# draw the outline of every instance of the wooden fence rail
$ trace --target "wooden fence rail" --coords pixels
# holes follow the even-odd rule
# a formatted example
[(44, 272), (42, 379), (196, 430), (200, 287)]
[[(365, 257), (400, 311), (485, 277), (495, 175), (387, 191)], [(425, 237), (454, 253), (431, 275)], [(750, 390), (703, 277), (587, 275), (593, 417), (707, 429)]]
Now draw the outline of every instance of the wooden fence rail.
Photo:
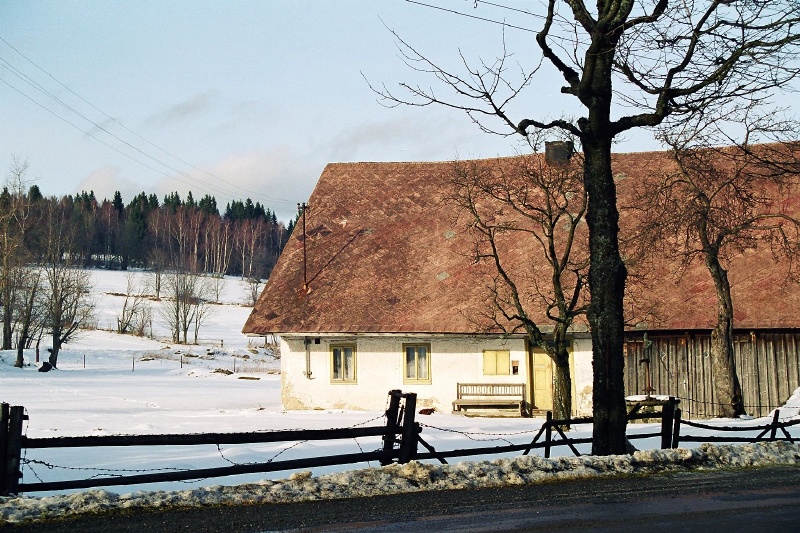
[[(547, 411), (545, 422), (530, 443), (495, 446), (443, 451), (437, 451), (420, 437), (417, 438), (429, 452), (418, 453), (413, 457), (417, 460), (435, 459), (446, 465), (446, 458), (498, 454), (522, 451), (524, 455), (528, 455), (532, 449), (543, 449), (544, 458), (550, 458), (552, 449), (561, 446), (568, 446), (575, 456), (581, 455), (575, 446), (582, 444), (592, 444), (592, 438), (571, 438), (566, 435), (563, 429), (578, 424), (593, 424), (593, 417), (587, 417), (561, 420), (552, 418), (552, 412)], [(673, 428), (673, 419), (678, 401), (671, 397), (662, 407), (662, 413), (639, 413), (635, 410), (627, 416), (628, 421), (661, 418), (661, 429), (656, 432), (631, 434), (627, 436), (628, 440), (633, 440), (660, 437), (662, 448), (669, 448), (672, 442)]]
[[(394, 390), (389, 393), (390, 399), (385, 426), (311, 430), (297, 430), (227, 434), (223, 433), (191, 434), (30, 438), (22, 435), (23, 420), (27, 418), (22, 407), (2, 404), (2, 421), (0, 427), (0, 494), (57, 490), (79, 489), (104, 486), (140, 484), (220, 477), (252, 473), (260, 473), (376, 461), (384, 465), (395, 461), (408, 462), (416, 446), (414, 437), (418, 426), (414, 421), (416, 395)], [(350, 439), (370, 436), (382, 436), (383, 447), (376, 451), (256, 463), (238, 464), (221, 467), (163, 472), (34, 483), (21, 483), (20, 463), (23, 449), (141, 446), (167, 446), (239, 444)]]
[[(792, 437), (786, 429), (800, 424), (800, 419), (780, 421), (780, 410), (775, 409), (771, 423), (754, 426), (746, 426), (730, 427), (705, 424), (681, 419), (679, 409), (675, 417), (672, 444), (671, 448), (677, 448), (683, 442), (723, 442), (734, 443), (738, 442), (745, 443), (782, 440), (792, 442), (800, 442), (800, 437)], [(683, 426), (713, 431), (724, 434), (760, 431), (755, 437), (749, 436), (714, 435), (700, 435), (680, 434)], [(781, 436), (777, 435), (780, 429)]]
[[(526, 455), (535, 449), (542, 449), (545, 458), (550, 458), (553, 447), (566, 446), (577, 456), (581, 455), (575, 446), (592, 443), (592, 438), (569, 438), (564, 430), (576, 424), (592, 424), (593, 418), (554, 419), (549, 411), (545, 422), (531, 441), (526, 443), (453, 450), (437, 450), (421, 437), (423, 427), (415, 421), (416, 395), (394, 390), (389, 392), (390, 399), (385, 426), (312, 430), (298, 430), (228, 434), (221, 433), (205, 434), (31, 438), (22, 435), (23, 421), (27, 418), (22, 407), (2, 404), (0, 430), (0, 494), (77, 489), (104, 486), (141, 484), (270, 472), (377, 461), (383, 466), (393, 462), (406, 463), (412, 460), (437, 460), (446, 465), (447, 458), (520, 452)], [(346, 439), (381, 435), (383, 444), (380, 450), (357, 453), (232, 465), (223, 467), (36, 483), (20, 483), (22, 449), (91, 447), (198, 445), (203, 444), (238, 444)], [(661, 448), (676, 448), (682, 442), (749, 442), (783, 440), (795, 442), (800, 440), (791, 436), (786, 428), (800, 424), (800, 420), (780, 421), (780, 412), (776, 410), (771, 423), (744, 427), (725, 427), (682, 420), (677, 398), (670, 398), (663, 402), (661, 413), (638, 413), (635, 408), (628, 416), (628, 421), (661, 418), (659, 431), (628, 434), (628, 440), (660, 438)], [(680, 434), (685, 427), (714, 431), (717, 435), (701, 435)], [(759, 431), (757, 436), (726, 436), (718, 433), (749, 432)], [(428, 451), (418, 451), (420, 445)]]

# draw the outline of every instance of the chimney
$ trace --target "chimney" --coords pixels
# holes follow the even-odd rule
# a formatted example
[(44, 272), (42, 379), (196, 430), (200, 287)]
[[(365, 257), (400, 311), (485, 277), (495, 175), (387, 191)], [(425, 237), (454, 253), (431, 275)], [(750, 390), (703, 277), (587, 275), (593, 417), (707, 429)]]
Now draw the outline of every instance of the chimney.
[(570, 159), (574, 152), (574, 145), (572, 141), (547, 141), (545, 144), (545, 157), (547, 163), (562, 164), (567, 163)]

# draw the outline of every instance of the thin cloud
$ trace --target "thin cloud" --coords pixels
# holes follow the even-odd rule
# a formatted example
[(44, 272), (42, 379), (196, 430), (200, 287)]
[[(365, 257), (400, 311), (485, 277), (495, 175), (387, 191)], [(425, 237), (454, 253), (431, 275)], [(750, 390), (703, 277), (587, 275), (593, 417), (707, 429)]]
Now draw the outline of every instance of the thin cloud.
[(165, 126), (176, 123), (182, 123), (205, 114), (211, 109), (213, 103), (217, 96), (216, 92), (212, 91), (202, 93), (198, 94), (184, 101), (171, 106), (165, 110), (152, 116), (147, 119), (148, 124), (156, 126)]
[(205, 172), (193, 170), (184, 175), (161, 179), (153, 185), (153, 191), (161, 198), (166, 194), (177, 191), (183, 199), (190, 190), (197, 200), (207, 193), (214, 196), (221, 211), (230, 200), (243, 200), (249, 197), (275, 212), (279, 219), (286, 221), (294, 217), (296, 210), (296, 203), (307, 200), (326, 162), (298, 154), (284, 145), (265, 151), (254, 151), (231, 155), (207, 168)]
[(77, 193), (81, 191), (94, 191), (96, 198), (100, 201), (105, 198), (110, 200), (113, 199), (115, 191), (120, 191), (123, 200), (126, 204), (137, 194), (148, 187), (140, 182), (136, 183), (132, 180), (128, 179), (121, 175), (119, 168), (111, 166), (103, 166), (81, 180), (78, 184), (73, 193)]
[(343, 131), (324, 144), (321, 150), (333, 161), (358, 161), (393, 160), (398, 161), (421, 160), (450, 160), (467, 153), (477, 157), (493, 157), (501, 151), (511, 153), (510, 143), (498, 136), (493, 136), (479, 132), (475, 126), (466, 120), (459, 120), (452, 116), (446, 117), (437, 112), (423, 114), (403, 114), (394, 118), (366, 122)]

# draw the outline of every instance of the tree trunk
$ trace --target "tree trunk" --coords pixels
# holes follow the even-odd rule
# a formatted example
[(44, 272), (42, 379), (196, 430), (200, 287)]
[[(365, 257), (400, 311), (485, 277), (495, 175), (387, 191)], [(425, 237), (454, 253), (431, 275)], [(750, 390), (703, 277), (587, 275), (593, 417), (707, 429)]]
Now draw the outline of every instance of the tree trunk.
[(554, 418), (561, 420), (568, 419), (572, 412), (572, 385), (569, 361), (569, 342), (567, 338), (568, 324), (563, 313), (560, 322), (556, 324), (553, 333), (552, 345), (545, 344), (541, 345), (553, 362), (553, 410)]
[(17, 350), (17, 354), (15, 362), (14, 367), (18, 368), (22, 368), (24, 365), (24, 343), (22, 338), (18, 341)]
[(720, 408), (720, 415), (724, 417), (735, 417), (745, 413), (741, 387), (736, 371), (733, 346), (733, 306), (727, 272), (721, 265), (715, 254), (706, 254), (706, 264), (714, 281), (716, 292), (718, 308), (718, 323), (712, 331), (711, 342), (712, 379), (716, 401)]
[(10, 282), (10, 273), (7, 269), (3, 285), (3, 331), (2, 350), (10, 350), (12, 347), (12, 308)]
[(572, 386), (569, 363), (569, 353), (565, 347), (562, 353), (556, 353), (553, 358), (554, 366), (554, 379), (553, 404), (554, 418), (562, 420), (570, 418), (571, 414), (572, 400), (571, 390)]
[(52, 348), (50, 349), (50, 353), (48, 361), (52, 366), (53, 368), (57, 368), (57, 362), (58, 356), (60, 349), (61, 344), (60, 335), (60, 331), (56, 332), (54, 331), (52, 335)]
[(14, 366), (21, 369), (24, 365), (24, 350), (30, 339), (30, 329), (32, 308), (24, 309), (25, 315), (23, 318), (17, 344), (17, 357)]
[[(618, 212), (616, 204), (616, 190), (611, 167), (611, 136), (595, 130), (592, 135), (586, 135), (583, 140), (585, 157), (584, 180), (589, 199), (586, 217), (589, 233), (590, 258), (589, 283), (591, 301), (588, 312), (588, 318), (591, 328), (593, 356), (593, 455), (626, 454), (626, 413), (624, 397), (624, 362), (623, 353), (624, 319), (623, 299), (627, 272), (618, 249)], [(609, 127), (602, 119), (591, 121), (590, 113), (590, 123), (596, 123), (592, 129), (603, 129)]]

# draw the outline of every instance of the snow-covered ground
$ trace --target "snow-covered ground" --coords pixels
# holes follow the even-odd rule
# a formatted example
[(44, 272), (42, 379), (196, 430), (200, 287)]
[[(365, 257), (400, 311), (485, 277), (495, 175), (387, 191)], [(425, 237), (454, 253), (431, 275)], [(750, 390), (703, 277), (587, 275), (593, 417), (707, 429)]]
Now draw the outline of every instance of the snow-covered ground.
[[(280, 404), (280, 361), (264, 345), (264, 339), (248, 339), (239, 332), (251, 308), (243, 306), (249, 287), (239, 279), (227, 278), (214, 311), (200, 333), (200, 345), (172, 345), (155, 308), (153, 312), (154, 339), (125, 336), (102, 330), (87, 331), (65, 346), (59, 358), (59, 370), (38, 373), (33, 350), (26, 353), (28, 367), (13, 368), (15, 352), (0, 352), (0, 402), (24, 406), (29, 417), (24, 432), (30, 437), (263, 431), (293, 429), (321, 429), (384, 424), (383, 413), (352, 411), (284, 411)], [(568, 447), (555, 448), (554, 458), (502, 456), (472, 457), (451, 465), (416, 463), (383, 467), (375, 463), (318, 468), (311, 472), (282, 472), (80, 491), (30, 494), (20, 497), (0, 497), (0, 523), (120, 507), (194, 505), (245, 502), (273, 502), (532, 482), (547, 477), (602, 475), (617, 472), (644, 472), (679, 468), (800, 462), (800, 446), (783, 443), (737, 446), (695, 446), (690, 450), (657, 450), (660, 440), (653, 438), (633, 442), (642, 451), (630, 456), (605, 458), (573, 457)], [(379, 436), (340, 441), (212, 446), (151, 447), (27, 450), (23, 462), (23, 483), (121, 475), (159, 470), (204, 468), (305, 457), (371, 451), (382, 447)], [(436, 412), (429, 416), (419, 415), (424, 439), (438, 450), (446, 450), (530, 442), (544, 419), (466, 417)], [(125, 273), (94, 271), (98, 327), (112, 329), (124, 298), (108, 294), (125, 292)], [(781, 411), (781, 418), (799, 416), (800, 395), (798, 391)], [(759, 425), (770, 419), (712, 421), (718, 425)], [(654, 424), (631, 424), (630, 433), (656, 432)], [(575, 426), (569, 436), (578, 438), (591, 436), (590, 426)], [(692, 429), (692, 435), (714, 432)], [(590, 447), (578, 446), (584, 454)]]

